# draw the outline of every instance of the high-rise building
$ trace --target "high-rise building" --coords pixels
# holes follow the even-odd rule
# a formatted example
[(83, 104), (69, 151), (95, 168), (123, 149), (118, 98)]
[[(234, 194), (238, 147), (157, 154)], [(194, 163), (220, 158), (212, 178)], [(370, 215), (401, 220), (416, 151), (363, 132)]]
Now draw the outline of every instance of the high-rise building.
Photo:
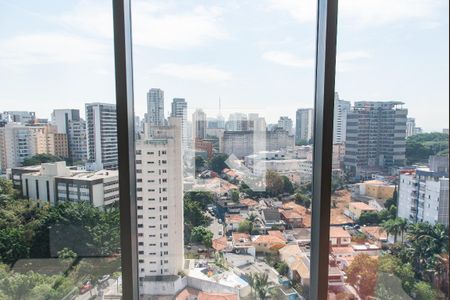
[(170, 117), (168, 126), (157, 127), (152, 138), (137, 141), (136, 145), (137, 181), (138, 234), (138, 242), (140, 293), (144, 295), (165, 295), (178, 293), (176, 286), (180, 279), (178, 275), (183, 269), (184, 254), (183, 209), (183, 181), (182, 158), (182, 142), (181, 119)]
[(164, 91), (160, 89), (153, 88), (148, 91), (147, 97), (147, 109), (146, 122), (150, 124), (150, 126), (161, 126), (165, 125), (164, 108)]
[[(229, 131), (245, 131), (250, 130), (249, 121), (249, 120), (246, 114), (240, 113), (232, 113), (234, 114), (230, 114), (228, 122), (226, 124), (226, 130)], [(257, 114), (256, 116), (254, 115), (252, 119), (253, 121), (257, 119)]]
[(407, 138), (416, 134), (416, 123), (415, 118), (409, 118), (407, 119), (406, 128), (406, 136)]
[(449, 226), (449, 181), (448, 176), (443, 173), (437, 172), (427, 169), (418, 169), (406, 173), (400, 174), (400, 179), (398, 195), (398, 216), (405, 219), (410, 222), (414, 223), (419, 222), (428, 222), (433, 225), (438, 223)]
[(38, 152), (38, 147), (36, 139), (36, 133), (31, 127), (16, 123), (7, 123), (4, 127), (0, 127), (0, 164), (1, 172), (5, 173), (7, 169), (20, 166), (26, 158), (36, 155)]
[(102, 170), (100, 169), (115, 170), (118, 166), (118, 155), (117, 132), (117, 116), (116, 107), (114, 104), (102, 103), (87, 103), (86, 108), (87, 136), (88, 140), (87, 146), (88, 150), (88, 169), (93, 170)]
[[(289, 133), (288, 131), (281, 128), (278, 128), (272, 131), (266, 131), (266, 138), (265, 136), (266, 145), (265, 149), (261, 149), (264, 151), (269, 151), (286, 150), (287, 148), (291, 148), (295, 146), (295, 140), (294, 136)], [(255, 138), (256, 140), (256, 135)]]
[(406, 139), (406, 126), (408, 110), (403, 107), (403, 103), (398, 101), (380, 102), (356, 102), (352, 110), (348, 113), (347, 122), (346, 153), (344, 160), (346, 170), (356, 177), (364, 176), (370, 176), (374, 173), (383, 173), (391, 171), (396, 167), (405, 165)]
[(199, 139), (205, 139), (206, 137), (207, 121), (207, 117), (203, 110), (199, 109), (194, 112), (193, 117), (193, 128), (194, 140)]
[(36, 117), (35, 112), (23, 111), (6, 111), (2, 114), (2, 118), (8, 122), (12, 122), (24, 124), (34, 124), (36, 120)]
[(309, 108), (307, 109), (298, 109), (296, 115), (296, 145), (304, 144), (308, 144), (313, 137), (314, 121), (314, 109)]
[(52, 124), (56, 125), (58, 133), (63, 133), (67, 135), (68, 145), (68, 156), (72, 162), (87, 162), (87, 147), (86, 124), (84, 120), (80, 118), (80, 111), (77, 109), (58, 109), (53, 111), (51, 118)]
[(187, 111), (188, 109), (188, 105), (185, 99), (181, 98), (174, 98), (172, 103), (172, 107), (171, 116), (174, 117), (180, 118), (182, 121), (182, 139), (185, 146), (188, 145), (188, 125), (187, 127), (188, 115)]
[(293, 132), (293, 120), (286, 116), (281, 116), (278, 122), (278, 127), (281, 128), (286, 131), (290, 134), (294, 133)]
[(336, 92), (335, 100), (334, 113), (334, 118), (333, 141), (334, 144), (341, 144), (345, 143), (346, 139), (346, 131), (347, 117), (348, 113), (351, 109), (351, 103), (348, 101), (340, 100), (339, 96)]

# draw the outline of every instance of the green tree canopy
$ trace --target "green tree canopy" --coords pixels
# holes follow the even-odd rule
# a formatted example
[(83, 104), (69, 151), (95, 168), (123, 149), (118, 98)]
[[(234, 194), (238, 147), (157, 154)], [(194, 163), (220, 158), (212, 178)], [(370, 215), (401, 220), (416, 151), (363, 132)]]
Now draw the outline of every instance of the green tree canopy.
[(216, 154), (211, 158), (210, 163), (210, 168), (214, 171), (219, 174), (226, 168), (228, 168), (228, 167), (225, 162), (228, 158), (228, 155), (226, 154)]
[(24, 166), (30, 166), (39, 165), (43, 163), (49, 163), (61, 161), (62, 161), (66, 160), (62, 158), (61, 157), (50, 154), (37, 154), (37, 155), (24, 159), (23, 163), (21, 164)]

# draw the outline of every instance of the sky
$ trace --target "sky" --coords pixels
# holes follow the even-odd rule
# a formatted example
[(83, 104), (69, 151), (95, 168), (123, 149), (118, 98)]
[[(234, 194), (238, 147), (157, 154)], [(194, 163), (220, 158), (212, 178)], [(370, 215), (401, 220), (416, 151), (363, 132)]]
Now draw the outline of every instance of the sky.
[[(296, 109), (313, 107), (316, 24), (316, 1), (306, 0), (132, 0), (135, 101), (135, 113), (142, 117), (146, 110), (146, 93), (151, 87), (165, 90), (165, 111), (169, 113), (172, 97), (187, 98), (190, 112), (201, 107), (211, 118), (219, 113), (219, 98), (224, 116), (234, 112), (259, 113), (272, 124), (281, 116), (295, 117)], [(34, 110), (40, 118), (48, 118), (52, 110), (58, 108), (83, 108), (86, 102), (114, 102), (114, 63), (111, 0), (14, 0), (0, 0), (0, 110)], [(353, 101), (375, 101), (396, 100), (405, 102), (410, 117), (415, 117), (417, 125), (428, 131), (440, 131), (449, 125), (449, 33), (448, 0), (339, 0), (338, 55), (336, 88), (342, 99)]]

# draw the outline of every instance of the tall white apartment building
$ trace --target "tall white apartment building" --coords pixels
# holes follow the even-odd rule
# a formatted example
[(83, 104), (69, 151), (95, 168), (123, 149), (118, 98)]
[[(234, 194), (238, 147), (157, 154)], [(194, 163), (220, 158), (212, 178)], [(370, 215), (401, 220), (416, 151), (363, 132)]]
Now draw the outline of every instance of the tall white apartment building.
[(416, 134), (416, 122), (415, 118), (407, 118), (406, 127), (406, 138), (407, 138)]
[(0, 127), (0, 164), (1, 172), (5, 173), (7, 169), (18, 167), (23, 163), (24, 159), (36, 155), (38, 152), (38, 147), (36, 139), (36, 132), (30, 127), (17, 123), (7, 123), (4, 127)]
[(347, 121), (347, 116), (351, 109), (351, 102), (349, 101), (340, 100), (337, 92), (335, 96), (334, 117), (333, 142), (335, 144), (341, 144), (345, 143), (346, 139)]
[(153, 88), (148, 91), (147, 97), (147, 109), (146, 122), (153, 126), (161, 126), (165, 125), (164, 110), (164, 90)]
[(296, 144), (307, 143), (313, 138), (314, 118), (314, 109), (298, 109), (296, 115)]
[(116, 107), (114, 104), (102, 103), (88, 103), (86, 106), (86, 113), (87, 133), (88, 163), (87, 168), (90, 170), (99, 170), (103, 169), (114, 170), (118, 168), (118, 156), (117, 133), (117, 118)]
[(181, 119), (170, 117), (168, 126), (155, 128), (152, 136), (136, 142), (137, 183), (138, 233), (138, 241), (140, 292), (143, 296), (148, 295), (174, 295), (182, 287), (178, 273), (183, 270), (184, 252), (184, 245), (183, 190), (182, 142)]
[(398, 216), (407, 220), (412, 223), (421, 222), (428, 222), (433, 225), (438, 223), (449, 226), (449, 178), (444, 173), (434, 172), (427, 169), (417, 169), (417, 170), (406, 173), (400, 175), (400, 180), (398, 196)]
[(80, 118), (80, 111), (77, 109), (58, 109), (54, 110), (51, 116), (51, 121), (57, 128), (57, 132), (61, 134), (66, 134), (68, 142), (68, 157), (74, 162), (87, 162), (87, 146), (86, 123), (83, 119)]
[(290, 135), (293, 134), (293, 120), (286, 116), (281, 116), (278, 122), (278, 127), (281, 128), (286, 131), (289, 132)]
[[(234, 114), (230, 114), (228, 122), (226, 124), (226, 130), (229, 131), (246, 131), (250, 130), (249, 125), (249, 120), (247, 115), (242, 113), (232, 113)], [(258, 119), (258, 115), (256, 114), (252, 114), (251, 116), (253, 122), (257, 120)]]

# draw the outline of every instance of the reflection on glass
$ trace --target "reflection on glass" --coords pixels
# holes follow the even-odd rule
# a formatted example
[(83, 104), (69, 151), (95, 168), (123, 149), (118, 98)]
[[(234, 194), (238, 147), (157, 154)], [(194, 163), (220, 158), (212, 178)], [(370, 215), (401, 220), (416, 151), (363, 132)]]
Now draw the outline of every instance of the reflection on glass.
[[(340, 35), (338, 42), (337, 90), (334, 115), (333, 175), (331, 205), (329, 299), (448, 299), (448, 181), (448, 129), (441, 129), (448, 126), (448, 14), (440, 12), (449, 4), (444, 1), (414, 3), (397, 1), (396, 13), (390, 15), (392, 3), (387, 4), (388, 10), (351, 6), (343, 1), (340, 5)], [(417, 9), (429, 13), (405, 16), (404, 12)], [(431, 22), (435, 23), (430, 28), (423, 24)], [(392, 78), (402, 78), (403, 84)], [(416, 50), (426, 44), (421, 51)], [(376, 6), (383, 7), (379, 1)]]
[[(51, 1), (25, 1), (9, 2), (1, 1), (0, 6), (0, 79), (1, 83), (0, 146), (0, 299), (89, 299), (107, 297), (121, 297), (121, 272), (119, 218), (118, 203), (119, 199), (116, 107), (114, 101), (113, 60), (111, 1), (65, 1), (58, 3)], [(94, 17), (93, 11), (102, 12)], [(102, 34), (96, 30), (105, 30)], [(96, 102), (102, 100), (110, 103)]]
[(140, 293), (143, 300), (159, 296), (180, 299), (200, 298), (225, 299), (301, 299), (309, 294), (312, 159), (315, 31), (315, 1), (292, 1), (295, 10), (299, 8), (307, 14), (300, 21), (276, 1), (228, 1), (221, 3), (206, 1), (133, 1), (134, 68), (135, 88), (137, 185), (139, 276)]

